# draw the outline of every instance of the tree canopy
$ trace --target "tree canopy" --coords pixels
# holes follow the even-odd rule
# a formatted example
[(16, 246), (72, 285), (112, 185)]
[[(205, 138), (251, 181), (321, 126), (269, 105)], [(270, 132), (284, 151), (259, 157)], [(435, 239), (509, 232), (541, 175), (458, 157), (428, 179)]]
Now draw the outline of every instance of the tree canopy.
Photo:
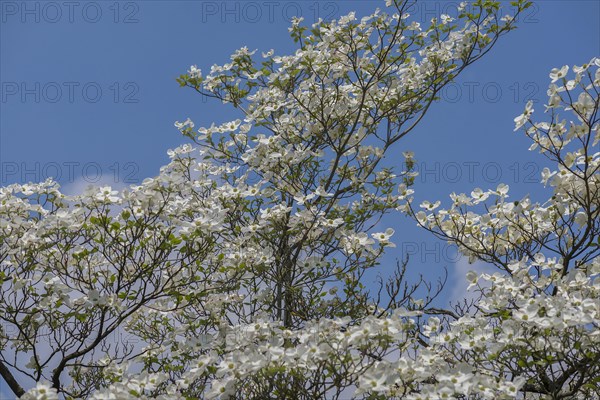
[[(593, 398), (600, 397), (600, 181), (599, 122), (600, 58), (583, 65), (552, 70), (546, 122), (534, 122), (531, 102), (514, 123), (556, 167), (542, 171), (541, 184), (551, 187), (552, 195), (545, 203), (508, 199), (508, 186), (451, 195), (449, 207), (442, 210), (440, 201), (414, 202), (415, 159), (409, 152), (397, 170), (382, 165), (382, 158), (421, 121), (444, 87), (492, 48), (499, 38), (515, 28), (515, 19), (531, 2), (515, 0), (513, 15), (500, 16), (500, 2), (479, 0), (462, 6), (457, 19), (442, 15), (423, 27), (407, 14), (411, 1), (387, 0), (385, 9), (359, 19), (352, 13), (334, 21), (319, 21), (308, 28), (297, 18), (289, 29), (298, 50), (283, 56), (240, 48), (225, 65), (215, 65), (207, 75), (194, 65), (177, 82), (234, 107), (242, 118), (197, 129), (190, 119), (175, 125), (193, 142), (169, 151), (170, 161), (157, 176), (121, 191), (92, 187), (80, 195), (66, 196), (54, 181), (0, 187), (0, 374), (15, 394), (24, 399), (88, 398), (238, 399), (397, 398)], [(402, 213), (437, 237), (457, 245), (463, 255), (495, 266), (496, 274), (471, 272), (466, 276), (478, 298), (471, 306), (432, 307), (444, 284), (406, 280), (407, 259), (393, 266), (381, 265), (381, 258), (398, 234), (382, 218), (391, 213)], [(366, 271), (386, 267), (391, 276), (376, 289), (364, 281)], [(415, 297), (424, 288), (426, 298)]]

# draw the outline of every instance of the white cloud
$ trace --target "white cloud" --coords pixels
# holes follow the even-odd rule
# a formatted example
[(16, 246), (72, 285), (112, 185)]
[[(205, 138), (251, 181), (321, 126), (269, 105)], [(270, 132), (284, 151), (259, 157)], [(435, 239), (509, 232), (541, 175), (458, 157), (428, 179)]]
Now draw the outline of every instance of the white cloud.
[(452, 289), (448, 299), (453, 303), (461, 302), (466, 299), (468, 301), (474, 300), (479, 297), (479, 293), (475, 292), (476, 288), (472, 288), (469, 292), (467, 289), (470, 283), (467, 280), (466, 276), (469, 271), (473, 271), (479, 274), (484, 273), (493, 273), (498, 271), (493, 265), (480, 261), (476, 261), (473, 263), (468, 263), (468, 257), (462, 256), (457, 261), (451, 271), (451, 278), (448, 282), (452, 285)]

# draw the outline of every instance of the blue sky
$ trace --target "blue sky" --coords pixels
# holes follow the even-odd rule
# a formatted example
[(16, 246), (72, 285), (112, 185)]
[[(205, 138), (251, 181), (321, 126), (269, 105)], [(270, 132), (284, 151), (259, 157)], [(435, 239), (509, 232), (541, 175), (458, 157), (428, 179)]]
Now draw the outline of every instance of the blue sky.
[[(286, 33), (291, 17), (300, 13), (311, 24), (317, 17), (334, 18), (354, 9), (359, 16), (370, 12), (385, 1), (285, 1), (73, 1), (0, 1), (0, 184), (41, 180), (54, 175), (71, 194), (91, 183), (121, 186), (155, 175), (167, 159), (166, 150), (186, 142), (172, 124), (192, 117), (198, 127), (225, 121), (238, 116), (218, 101), (205, 100), (189, 89), (180, 89), (174, 79), (194, 64), (206, 71), (215, 63), (225, 63), (233, 50), (243, 46), (264, 51), (274, 48), (279, 55), (296, 49)], [(521, 112), (527, 100), (537, 101), (536, 114), (541, 116), (550, 69), (567, 64), (581, 64), (600, 54), (600, 2), (593, 0), (539, 0), (523, 16), (518, 29), (502, 39), (491, 53), (464, 73), (444, 94), (444, 101), (435, 106), (421, 125), (392, 151), (391, 160), (403, 151), (412, 150), (426, 175), (417, 179), (417, 190), (424, 199), (446, 199), (449, 192), (469, 192), (475, 187), (494, 187), (501, 182), (508, 183), (515, 198), (529, 193), (539, 200), (547, 193), (536, 182), (545, 160), (527, 149), (530, 142), (520, 133), (513, 132), (513, 118)], [(386, 222), (396, 229), (397, 248), (385, 260), (402, 257), (403, 251), (411, 253), (414, 270), (435, 278), (443, 265), (456, 273), (450, 277), (455, 294), (462, 283), (460, 276), (469, 268), (456, 260), (455, 253), (416, 228), (412, 222), (400, 217)], [(415, 17), (423, 22), (442, 12), (452, 13), (458, 1), (423, 1), (413, 9)], [(454, 293), (447, 290), (444, 301)]]

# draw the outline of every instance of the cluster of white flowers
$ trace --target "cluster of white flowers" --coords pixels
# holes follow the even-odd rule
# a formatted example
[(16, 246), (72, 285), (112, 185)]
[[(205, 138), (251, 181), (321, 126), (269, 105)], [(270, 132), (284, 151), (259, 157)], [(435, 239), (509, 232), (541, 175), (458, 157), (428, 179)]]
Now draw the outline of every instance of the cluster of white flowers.
[[(576, 398), (592, 398), (598, 395), (597, 385), (577, 383), (587, 380), (595, 381), (600, 374), (597, 364), (600, 345), (600, 166), (600, 153), (598, 149), (600, 122), (598, 118), (600, 59), (595, 58), (582, 67), (574, 67), (575, 79), (568, 80), (568, 66), (552, 70), (547, 109), (551, 114), (551, 123), (535, 123), (530, 119), (533, 113), (532, 104), (528, 102), (524, 114), (515, 119), (517, 129), (523, 127), (535, 144), (531, 147), (558, 164), (556, 170), (543, 169), (541, 183), (552, 188), (552, 197), (544, 204), (534, 203), (527, 197), (514, 201), (509, 199), (508, 187), (504, 185), (485, 191), (478, 188), (470, 194), (451, 194), (452, 208), (439, 210), (440, 203), (422, 202), (421, 207), (426, 211), (416, 211), (412, 205), (414, 197), (403, 187), (405, 204), (400, 208), (414, 216), (418, 224), (456, 245), (473, 260), (485, 261), (497, 267), (499, 272), (493, 274), (469, 272), (470, 289), (480, 292), (476, 316), (468, 315), (453, 321), (442, 333), (430, 328), (428, 335), (434, 348), (444, 349), (452, 354), (461, 354), (460, 358), (474, 369), (493, 371), (496, 376), (520, 382), (526, 392), (554, 394), (567, 394)], [(559, 120), (556, 113), (559, 108), (573, 113), (574, 121)], [(485, 204), (486, 213), (478, 213), (473, 210), (479, 204)]]
[(52, 388), (49, 382), (39, 381), (36, 386), (20, 397), (20, 399), (27, 400), (58, 400), (59, 398), (56, 389)]

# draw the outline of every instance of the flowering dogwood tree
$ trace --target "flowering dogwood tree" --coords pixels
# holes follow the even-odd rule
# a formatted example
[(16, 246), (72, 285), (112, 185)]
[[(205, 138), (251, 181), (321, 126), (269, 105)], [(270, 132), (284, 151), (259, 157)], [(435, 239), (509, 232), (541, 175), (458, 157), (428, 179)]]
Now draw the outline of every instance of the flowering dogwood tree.
[[(498, 2), (485, 0), (463, 5), (457, 20), (444, 15), (423, 28), (406, 13), (411, 1), (387, 0), (387, 9), (357, 20), (353, 13), (332, 22), (320, 21), (308, 29), (297, 19), (289, 30), (299, 49), (287, 57), (238, 49), (227, 64), (213, 67), (206, 76), (195, 66), (179, 78), (180, 84), (231, 105), (242, 113), (242, 119), (196, 129), (191, 119), (175, 125), (198, 146), (185, 145), (169, 152), (172, 161), (155, 177), (121, 192), (106, 188), (91, 188), (79, 196), (65, 196), (54, 181), (0, 188), (0, 319), (0, 375), (20, 398), (182, 398), (371, 398), (509, 398), (524, 393), (555, 398), (598, 396), (599, 375), (599, 218), (600, 196), (598, 140), (599, 60), (574, 69), (576, 78), (566, 81), (567, 68), (552, 71), (548, 123), (533, 123), (531, 106), (515, 121), (557, 165), (557, 171), (544, 171), (543, 182), (553, 187), (553, 196), (546, 204), (507, 201), (507, 187), (452, 196), (451, 209), (438, 211), (439, 203), (423, 202), (424, 212), (413, 209), (412, 182), (414, 161), (407, 153), (407, 170), (397, 176), (380, 162), (386, 153), (421, 120), (442, 89), (514, 27), (514, 19), (530, 2), (515, 1), (513, 16), (501, 16)], [(481, 299), (470, 309), (435, 310), (430, 303), (441, 289), (426, 282), (406, 283), (403, 262), (377, 292), (365, 286), (364, 273), (377, 265), (385, 249), (393, 246), (393, 228), (380, 226), (381, 217), (395, 210), (409, 214), (427, 230), (458, 245), (467, 256), (498, 266), (497, 275), (468, 274)], [(561, 122), (556, 115), (561, 108), (576, 115), (574, 122)], [(430, 295), (416, 301), (415, 293), (423, 284)], [(476, 208), (495, 198), (482, 215)]]
[[(594, 58), (587, 64), (573, 67), (574, 77), (567, 78), (568, 66), (552, 70), (546, 108), (547, 122), (534, 122), (532, 103), (528, 103), (523, 114), (515, 118), (516, 130), (523, 129), (533, 143), (529, 150), (537, 149), (557, 166), (552, 170), (544, 168), (540, 183), (552, 188), (552, 197), (543, 203), (535, 203), (527, 197), (516, 200), (508, 200), (508, 186), (502, 184), (492, 190), (475, 189), (471, 194), (451, 194), (451, 208), (439, 210), (440, 202), (423, 202), (420, 211), (414, 208), (410, 189), (402, 188), (406, 202), (403, 209), (415, 218), (419, 224), (439, 237), (457, 245), (467, 257), (494, 265), (498, 272), (491, 274), (468, 273), (471, 288), (481, 295), (471, 313), (446, 313), (443, 319), (430, 318), (423, 333), (429, 340), (429, 346), (453, 368), (462, 368), (466, 373), (451, 373), (448, 378), (457, 379), (464, 393), (486, 394), (488, 390), (474, 385), (469, 373), (477, 371), (495, 379), (513, 382), (521, 392), (551, 399), (578, 398), (585, 399), (600, 398), (600, 116), (598, 112), (600, 101), (600, 58)], [(439, 395), (439, 374), (431, 389)], [(449, 395), (457, 391), (450, 386)], [(568, 112), (566, 119), (560, 112)]]

